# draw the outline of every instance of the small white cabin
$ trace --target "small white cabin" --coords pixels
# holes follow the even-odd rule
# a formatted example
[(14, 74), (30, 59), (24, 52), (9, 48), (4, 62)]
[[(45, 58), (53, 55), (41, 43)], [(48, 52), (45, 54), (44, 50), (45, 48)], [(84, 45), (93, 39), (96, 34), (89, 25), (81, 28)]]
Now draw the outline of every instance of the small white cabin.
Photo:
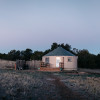
[(63, 63), (63, 66), (64, 70), (77, 70), (77, 59), (79, 58), (68, 51), (62, 48), (63, 47), (59, 47), (55, 49), (42, 57), (42, 62), (44, 62), (46, 64), (50, 64), (50, 67), (53, 68), (59, 68), (60, 67), (60, 63)]

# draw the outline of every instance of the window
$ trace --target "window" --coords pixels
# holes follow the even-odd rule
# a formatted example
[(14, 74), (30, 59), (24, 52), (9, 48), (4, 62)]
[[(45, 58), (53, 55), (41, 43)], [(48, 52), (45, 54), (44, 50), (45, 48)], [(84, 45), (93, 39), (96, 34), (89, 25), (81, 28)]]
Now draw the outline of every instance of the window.
[(45, 58), (45, 63), (48, 64), (49, 62), (49, 58)]
[(72, 62), (72, 58), (70, 58), (72, 57), (68, 58), (68, 62)]

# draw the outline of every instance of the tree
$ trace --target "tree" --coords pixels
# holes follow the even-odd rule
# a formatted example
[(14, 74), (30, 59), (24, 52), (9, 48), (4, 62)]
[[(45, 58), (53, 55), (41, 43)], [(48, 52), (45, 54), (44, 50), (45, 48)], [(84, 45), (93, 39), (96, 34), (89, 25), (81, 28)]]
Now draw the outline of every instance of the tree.
[(12, 51), (8, 52), (8, 56), (7, 54), (6, 59), (16, 61), (14, 60), (20, 59), (20, 51), (18, 50), (19, 51), (14, 50), (10, 50)]
[(26, 51), (21, 51), (21, 59), (24, 60), (30, 60), (32, 55), (33, 50), (32, 52), (32, 50), (28, 48), (29, 49), (24, 50)]
[(67, 50), (67, 51), (71, 51), (71, 45), (67, 44), (65, 44), (63, 48)]
[(20, 55), (20, 51), (18, 51), (20, 50), (16, 51), (15, 56), (16, 56), (16, 60), (21, 58)]
[(16, 56), (15, 53), (16, 55), (16, 50), (10, 50), (12, 51), (8, 52), (8, 59), (10, 60), (14, 60), (12, 61), (16, 60)]
[(45, 50), (43, 54), (44, 55), (50, 52), (52, 50), (50, 49), (46, 50)]
[(79, 67), (84, 68), (88, 67), (87, 66), (88, 57), (89, 53), (88, 50), (82, 49), (84, 50), (80, 50), (78, 54), (78, 63)]
[(100, 54), (98, 54), (96, 58), (96, 62), (97, 66), (96, 67), (100, 69)]
[(79, 49), (73, 48), (73, 53), (75, 53), (77, 55), (79, 51), (77, 50)]
[(35, 51), (31, 57), (31, 59), (36, 60), (42, 60), (43, 52), (41, 51)]
[(53, 50), (57, 48), (58, 46), (58, 44), (56, 42), (51, 45), (51, 50)]
[(4, 59), (7, 60), (8, 59), (8, 55), (4, 53), (5, 54), (0, 53), (0, 59)]
[(96, 56), (92, 54), (90, 54), (88, 50), (82, 49), (84, 50), (80, 50), (78, 53), (78, 63), (79, 67), (84, 68), (96, 68), (96, 60), (95, 62)]

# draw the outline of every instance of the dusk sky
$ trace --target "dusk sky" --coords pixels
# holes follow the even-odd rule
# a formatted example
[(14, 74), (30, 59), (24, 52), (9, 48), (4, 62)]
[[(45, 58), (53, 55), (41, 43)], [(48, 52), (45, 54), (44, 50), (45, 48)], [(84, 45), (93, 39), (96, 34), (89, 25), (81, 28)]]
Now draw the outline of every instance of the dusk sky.
[(66, 43), (70, 44), (73, 48), (82, 49), (88, 49), (90, 53), (96, 54), (100, 53), (100, 0), (0, 0), (0, 53), (8, 53), (9, 51), (13, 49), (20, 50), (25, 50), (26, 48), (30, 48), (34, 51), (39, 50), (39, 51), (43, 51), (50, 48), (50, 47), (53, 42), (62, 43)]

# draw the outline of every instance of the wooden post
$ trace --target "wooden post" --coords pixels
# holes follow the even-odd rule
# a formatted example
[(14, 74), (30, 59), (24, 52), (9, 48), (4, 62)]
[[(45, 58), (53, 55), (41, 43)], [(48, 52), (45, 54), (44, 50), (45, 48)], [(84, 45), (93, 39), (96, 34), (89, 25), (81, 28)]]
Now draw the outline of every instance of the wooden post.
[(16, 69), (16, 62), (15, 64), (15, 71)]

